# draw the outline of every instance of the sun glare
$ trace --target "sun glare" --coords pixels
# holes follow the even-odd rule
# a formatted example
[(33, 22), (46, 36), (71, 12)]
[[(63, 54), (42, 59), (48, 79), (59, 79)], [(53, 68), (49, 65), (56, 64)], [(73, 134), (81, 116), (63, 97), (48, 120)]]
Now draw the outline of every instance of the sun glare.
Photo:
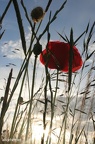
[[(32, 129), (33, 133), (32, 136), (32, 140), (36, 142), (40, 142), (43, 136), (44, 133), (45, 136), (44, 140), (46, 141), (49, 133), (49, 125), (46, 129), (46, 130), (43, 129), (43, 125), (33, 125)], [(56, 136), (59, 132), (59, 130), (56, 130), (55, 134), (52, 133), (51, 136), (51, 140), (52, 138), (53, 143), (56, 142), (57, 138), (56, 140), (57, 136)]]
[(44, 131), (42, 125), (34, 125), (33, 127), (33, 131), (32, 138), (38, 140), (40, 140), (43, 135)]
[[(32, 133), (33, 131), (32, 136), (32, 141), (36, 143), (40, 143), (44, 133), (45, 136), (44, 140), (46, 141), (48, 137), (49, 131), (49, 126), (47, 126), (46, 130), (43, 130), (43, 125), (41, 124), (36, 124), (38, 125), (33, 125), (32, 128)], [(58, 137), (60, 133), (60, 128), (55, 128), (57, 129), (52, 129), (51, 138), (52, 143), (55, 144), (56, 144), (57, 140), (58, 142)], [(68, 141), (68, 140), (70, 137), (70, 132), (67, 131), (66, 134), (66, 138), (65, 136), (67, 143)]]

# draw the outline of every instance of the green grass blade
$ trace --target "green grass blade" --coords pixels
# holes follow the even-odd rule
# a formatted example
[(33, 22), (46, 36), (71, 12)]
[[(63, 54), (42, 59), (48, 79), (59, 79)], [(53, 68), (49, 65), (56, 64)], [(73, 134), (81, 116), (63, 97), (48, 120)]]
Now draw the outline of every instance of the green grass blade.
[(18, 4), (17, 0), (13, 0), (13, 3), (16, 14), (18, 25), (20, 33), (22, 45), (23, 50), (25, 55), (26, 55), (26, 43), (24, 30), (21, 16)]
[(0, 24), (1, 24), (9, 8), (11, 4), (12, 0), (10, 0), (7, 5), (1, 17), (0, 18)]
[(73, 29), (71, 27), (70, 38), (70, 47), (69, 60), (69, 65), (68, 78), (68, 93), (70, 90), (72, 78), (72, 67), (73, 53)]
[(6, 87), (5, 91), (4, 98), (1, 111), (0, 120), (0, 137), (1, 135), (3, 124), (3, 120), (6, 112), (8, 108), (7, 104), (8, 106), (7, 102), (9, 93), (10, 87), (12, 76), (13, 69), (12, 68), (9, 74), (9, 77), (8, 78)]
[(52, 2), (52, 0), (49, 0), (45, 10), (45, 12), (47, 12)]

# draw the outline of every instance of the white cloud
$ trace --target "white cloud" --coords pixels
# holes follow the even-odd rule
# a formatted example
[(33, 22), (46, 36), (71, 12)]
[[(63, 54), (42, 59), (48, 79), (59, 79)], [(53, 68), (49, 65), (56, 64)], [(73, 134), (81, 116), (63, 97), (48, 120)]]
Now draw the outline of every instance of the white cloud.
[[(11, 41), (5, 42), (6, 43), (2, 45), (1, 48), (1, 52), (3, 55), (7, 55), (7, 58), (11, 58), (12, 59), (17, 58), (21, 58), (21, 54), (23, 54), (22, 51), (21, 45), (21, 41), (20, 40), (16, 41), (15, 41), (9, 40)], [(16, 50), (17, 49), (19, 50)]]
[[(7, 41), (3, 41), (5, 42), (1, 43), (1, 50), (0, 50), (2, 54), (3, 55), (7, 55), (7, 58), (12, 59), (23, 59), (24, 58), (24, 54), (21, 41), (19, 38), (18, 40), (12, 41), (13, 40)], [(31, 36), (31, 30), (28, 26), (28, 30), (29, 30), (27, 34), (26, 32), (26, 38), (25, 36), (26, 41), (27, 49), (29, 48)], [(41, 45), (42, 43), (43, 48), (45, 48), (46, 42), (46, 40), (42, 39), (40, 41)]]
[(89, 46), (89, 50), (91, 51), (95, 50), (95, 43), (94, 43), (90, 45)]

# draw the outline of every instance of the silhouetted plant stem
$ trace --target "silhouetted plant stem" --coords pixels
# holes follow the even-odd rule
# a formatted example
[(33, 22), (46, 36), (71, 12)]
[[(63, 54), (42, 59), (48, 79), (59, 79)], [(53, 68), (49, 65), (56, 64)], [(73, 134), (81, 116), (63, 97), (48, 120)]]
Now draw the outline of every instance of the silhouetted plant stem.
[(13, 0), (9, 0), (9, 1), (1, 17), (0, 18), (0, 24), (1, 24), (5, 16), (6, 15), (9, 8)]
[(4, 117), (7, 111), (8, 107), (8, 103), (6, 102), (8, 102), (8, 98), (10, 87), (12, 76), (13, 70), (12, 68), (9, 74), (9, 77), (8, 78), (6, 87), (5, 91), (4, 98), (1, 111), (0, 120), (0, 138), (1, 136), (3, 126), (4, 118)]
[(27, 66), (24, 73), (21, 86), (18, 98), (17, 103), (15, 109), (14, 115), (11, 128), (10, 137), (11, 138), (13, 138), (14, 134), (14, 130), (16, 125), (16, 123), (18, 116), (20, 108), (19, 105), (19, 99), (21, 96), (24, 84), (25, 78), (27, 71), (27, 67), (29, 66)]
[(30, 121), (31, 117), (31, 112), (33, 100), (34, 88), (35, 76), (36, 68), (37, 56), (35, 54), (34, 66), (33, 71), (32, 82), (31, 95), (30, 103), (28, 115), (27, 124), (26, 133), (25, 137), (25, 141), (27, 141), (28, 134), (29, 130)]

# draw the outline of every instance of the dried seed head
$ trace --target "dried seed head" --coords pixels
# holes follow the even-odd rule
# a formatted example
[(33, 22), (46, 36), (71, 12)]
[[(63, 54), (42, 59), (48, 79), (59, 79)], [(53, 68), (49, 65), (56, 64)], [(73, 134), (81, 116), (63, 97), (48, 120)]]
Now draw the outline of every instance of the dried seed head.
[(31, 13), (32, 20), (36, 23), (42, 20), (44, 16), (45, 12), (44, 12), (43, 8), (39, 7), (37, 7), (33, 9)]

